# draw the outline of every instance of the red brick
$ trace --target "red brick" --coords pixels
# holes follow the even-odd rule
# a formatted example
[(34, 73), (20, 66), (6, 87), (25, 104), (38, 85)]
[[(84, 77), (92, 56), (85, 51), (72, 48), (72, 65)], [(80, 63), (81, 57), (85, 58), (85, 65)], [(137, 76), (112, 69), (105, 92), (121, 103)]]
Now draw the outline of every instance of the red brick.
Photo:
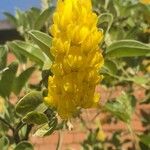
[(31, 135), (30, 140), (32, 143), (33, 144), (43, 144), (44, 142), (44, 141), (43, 137), (40, 137), (32, 136)]
[(38, 84), (41, 79), (41, 72), (37, 70), (36, 69), (30, 77), (29, 82), (29, 83), (34, 85)]
[(43, 137), (44, 142), (42, 143), (47, 144), (57, 144), (58, 140), (58, 134), (57, 133), (53, 133), (53, 134), (49, 136)]
[(79, 133), (74, 133), (73, 136), (73, 143), (80, 143), (86, 138), (86, 134), (83, 132), (77, 132)]
[(70, 144), (74, 142), (74, 138), (73, 140), (74, 136), (71, 132), (73, 131), (65, 131), (67, 132), (62, 132), (62, 137), (63, 139), (62, 140), (63, 144)]
[(138, 105), (137, 109), (150, 110), (150, 104), (141, 104), (143, 105)]
[(81, 145), (79, 144), (66, 144), (68, 145), (63, 145), (61, 149), (62, 150), (71, 150), (69, 149), (74, 150), (80, 150), (81, 149)]
[(51, 144), (47, 144), (43, 143), (44, 144), (38, 145), (35, 146), (35, 150), (56, 150), (56, 145)]

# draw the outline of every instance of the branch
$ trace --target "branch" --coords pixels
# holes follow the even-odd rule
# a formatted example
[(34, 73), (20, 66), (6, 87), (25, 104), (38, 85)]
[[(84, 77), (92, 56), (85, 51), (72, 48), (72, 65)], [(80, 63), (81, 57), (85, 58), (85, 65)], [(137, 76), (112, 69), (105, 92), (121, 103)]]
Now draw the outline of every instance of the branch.
[(21, 120), (17, 125), (13, 133), (14, 139), (16, 144), (18, 144), (20, 141), (19, 131), (25, 124), (25, 122), (24, 124)]
[(33, 125), (32, 123), (31, 125), (27, 125), (27, 130), (25, 136), (22, 140), (22, 141), (27, 140), (29, 139), (29, 135), (32, 129)]

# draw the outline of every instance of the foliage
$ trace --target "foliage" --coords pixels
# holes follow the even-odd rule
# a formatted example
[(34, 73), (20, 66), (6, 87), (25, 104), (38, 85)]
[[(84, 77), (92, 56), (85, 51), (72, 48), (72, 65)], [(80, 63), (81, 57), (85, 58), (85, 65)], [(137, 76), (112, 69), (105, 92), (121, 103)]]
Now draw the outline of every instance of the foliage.
[[(4, 13), (8, 20), (12, 23), (23, 38), (23, 40), (6, 41), (6, 44), (0, 46), (0, 122), (0, 147), (4, 150), (11, 146), (16, 150), (23, 149), (33, 150), (33, 146), (28, 142), (30, 132), (34, 130), (34, 135), (39, 136), (44, 136), (51, 135), (54, 131), (61, 130), (66, 125), (67, 127), (67, 122), (58, 120), (55, 109), (53, 108), (48, 108), (43, 102), (43, 97), (47, 95), (47, 84), (48, 76), (53, 76), (49, 68), (54, 60), (53, 56), (50, 51), (52, 37), (48, 32), (48, 28), (52, 23), (52, 14), (55, 8), (54, 3), (47, 3), (48, 8), (41, 10), (34, 7), (24, 13), (18, 9), (15, 16), (12, 15), (6, 12)], [(103, 29), (105, 36), (101, 46), (104, 55), (105, 63), (100, 73), (104, 75), (102, 83), (107, 89), (119, 86), (123, 87), (124, 91), (119, 97), (113, 98), (109, 98), (102, 108), (102, 111), (109, 113), (118, 121), (124, 122), (128, 127), (130, 132), (136, 136), (137, 141), (133, 141), (132, 149), (141, 148), (142, 150), (146, 150), (150, 148), (149, 125), (150, 121), (148, 112), (141, 110), (142, 117), (141, 121), (146, 130), (141, 135), (133, 133), (131, 122), (136, 106), (149, 104), (150, 96), (150, 69), (147, 68), (150, 67), (150, 24), (150, 5), (141, 4), (138, 0), (93, 0), (93, 9), (99, 16), (98, 27)], [(100, 129), (96, 129), (89, 129), (89, 134), (85, 140), (81, 144), (85, 150), (90, 148), (99, 150), (104, 148), (109, 149), (106, 145), (111, 143), (116, 150), (121, 150), (124, 143), (129, 141), (121, 142), (120, 139), (122, 131), (119, 131), (112, 134), (111, 138), (107, 138), (103, 141), (96, 139)], [(134, 85), (144, 88), (145, 92), (145, 97), (141, 102), (133, 95)], [(42, 75), (41, 79), (37, 85), (30, 85), (29, 79), (35, 70), (40, 71)], [(16, 61), (9, 64), (6, 59), (11, 52), (17, 59)], [(13, 94), (17, 100), (17, 104), (14, 104), (10, 101)], [(76, 114), (82, 121), (84, 125), (86, 124), (80, 116), (82, 111), (79, 111), (79, 114)], [(10, 129), (12, 133), (12, 135), (7, 134)]]

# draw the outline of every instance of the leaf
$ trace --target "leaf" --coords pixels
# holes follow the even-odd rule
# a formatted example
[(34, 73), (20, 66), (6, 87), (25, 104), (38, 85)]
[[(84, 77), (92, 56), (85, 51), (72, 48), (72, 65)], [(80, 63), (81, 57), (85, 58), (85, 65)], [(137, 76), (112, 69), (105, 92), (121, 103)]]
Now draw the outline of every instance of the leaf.
[(15, 150), (34, 150), (33, 145), (30, 143), (26, 141), (23, 141), (18, 144), (17, 145), (14, 149)]
[(4, 116), (5, 120), (11, 124), (12, 124), (16, 121), (16, 117), (15, 108), (14, 104), (10, 104), (12, 103), (8, 101), (5, 101), (5, 107), (4, 114), (5, 112)]
[(146, 135), (141, 135), (140, 137), (140, 141), (144, 144), (149, 148), (150, 148), (150, 134)]
[(1, 70), (5, 68), (7, 63), (7, 51), (6, 47), (2, 46), (0, 46), (0, 73), (1, 71)]
[(102, 69), (102, 73), (107, 73), (108, 72), (115, 75), (116, 74), (118, 69), (117, 70), (117, 66), (115, 62), (110, 60), (105, 60), (104, 65)]
[(17, 25), (18, 28), (19, 26), (24, 29), (28, 27), (28, 25), (26, 13), (21, 10), (17, 8), (16, 11)]
[(17, 31), (19, 31), (20, 35), (22, 35), (24, 37), (26, 32), (29, 28), (29, 24), (26, 12), (24, 12), (17, 8), (16, 11), (16, 15), (17, 23), (16, 28), (17, 26)]
[[(11, 50), (11, 51), (19, 61), (19, 62), (23, 64), (26, 63), (27, 63), (27, 57), (21, 53), (19, 53), (21, 52), (16, 49), (12, 48), (9, 47)], [(9, 43), (8, 41), (7, 46), (8, 46), (8, 42)]]
[(26, 95), (17, 103), (16, 108), (16, 112), (21, 115), (23, 116), (30, 112), (35, 110), (43, 101), (42, 92), (34, 91), (31, 92)]
[(50, 59), (52, 62), (54, 59), (54, 58), (50, 52), (50, 50), (52, 38), (48, 35), (42, 32), (35, 30), (31, 30), (29, 33), (29, 34), (35, 43), (40, 47), (43, 52), (44, 50), (44, 52)]
[(122, 93), (122, 95), (121, 96), (117, 98), (115, 102), (107, 102), (104, 107), (104, 109), (110, 112), (116, 117), (122, 121), (128, 123), (131, 121), (132, 115), (133, 112), (136, 104), (136, 102), (134, 98), (134, 97), (131, 96), (126, 94), (127, 93)]
[(112, 57), (116, 58), (123, 57), (127, 57), (140, 56), (144, 56), (148, 55), (146, 56), (150, 55), (150, 46), (147, 45), (138, 41), (132, 40), (121, 40), (113, 43), (109, 46), (108, 47), (106, 50), (106, 57)]
[(36, 136), (41, 136), (41, 137), (49, 135), (53, 133), (56, 128), (58, 123), (57, 119), (56, 114), (53, 109), (48, 108), (45, 112), (46, 116), (47, 116), (49, 121), (48, 122), (48, 123), (44, 125), (37, 129), (35, 133), (33, 134)]
[(46, 59), (42, 68), (44, 70), (50, 70), (52, 63), (53, 62), (49, 59), (47, 59), (47, 61)]
[(35, 124), (40, 125), (45, 123), (49, 121), (48, 120), (47, 116), (43, 113), (42, 113), (35, 111), (31, 111), (33, 112), (29, 112), (23, 119), (23, 122), (26, 122), (28, 124)]
[(27, 63), (27, 57), (24, 55), (20, 53), (21, 52), (16, 49), (11, 48), (13, 49), (11, 49), (12, 52), (18, 60), (19, 62), (23, 64)]
[[(5, 123), (1, 122), (0, 125), (0, 135), (5, 135), (7, 132), (8, 134), (9, 128)], [(1, 147), (1, 143), (0, 145)], [(4, 111), (5, 111), (5, 110), (4, 109)]]
[(9, 48), (19, 52), (23, 55), (24, 55), (37, 63), (37, 64), (42, 65), (44, 64), (44, 62), (47, 58), (46, 56), (38, 47), (34, 46), (31, 44), (21, 41), (15, 40), (17, 41), (9, 42), (7, 44)]
[(2, 136), (0, 139), (0, 146), (1, 150), (8, 150), (9, 145), (9, 141), (7, 137), (6, 136)]
[(130, 79), (134, 81), (132, 82), (135, 82), (137, 84), (142, 85), (147, 83), (150, 82), (150, 80), (147, 78), (145, 77), (135, 76), (132, 78)]
[[(44, 104), (46, 103), (41, 103), (36, 109), (36, 111), (43, 113), (47, 110), (48, 107)], [(43, 93), (42, 94), (43, 96)]]
[[(100, 29), (104, 29), (104, 31), (106, 31), (104, 36), (104, 40), (107, 46), (108, 45), (111, 43), (110, 34), (109, 36), (109, 31), (112, 25), (113, 21), (113, 15), (110, 13), (103, 13), (99, 16), (98, 21), (98, 26), (100, 26)], [(107, 23), (108, 24), (106, 28), (104, 25), (106, 25), (103, 23)]]
[(113, 102), (110, 102), (105, 105), (105, 109), (110, 112), (119, 119), (123, 121), (124, 122), (128, 122), (130, 120), (130, 116), (125, 112), (124, 113), (124, 108), (123, 107), (120, 103), (116, 102), (112, 103)]
[(13, 92), (17, 95), (18, 95), (26, 83), (33, 72), (36, 68), (35, 67), (31, 67), (29, 68), (24, 71), (17, 77), (15, 79), (13, 86)]
[(12, 87), (16, 74), (18, 67), (18, 63), (14, 62), (10, 64), (5, 70), (2, 74), (2, 76), (0, 82), (0, 95), (4, 97), (8, 96), (7, 97), (10, 95)]
[(40, 136), (41, 137), (50, 135), (55, 131), (57, 124), (57, 118), (53, 118), (48, 124), (44, 125), (37, 130), (34, 134), (34, 136)]
[(143, 150), (149, 150), (149, 147), (148, 146), (144, 144), (140, 141), (139, 144), (140, 149)]
[(27, 11), (26, 12), (27, 17), (28, 19), (28, 23), (30, 26), (30, 30), (34, 28), (34, 25), (36, 20), (40, 14), (41, 10), (39, 8), (33, 7)]
[(107, 22), (108, 24), (107, 30), (106, 31), (106, 35), (108, 33), (110, 29), (113, 22), (113, 15), (110, 13), (103, 13), (99, 16), (98, 21), (98, 25), (103, 24), (101, 23)]
[(7, 12), (5, 12), (3, 13), (12, 24), (16, 26), (17, 24), (17, 19), (11, 14)]
[(34, 29), (39, 30), (42, 28), (45, 23), (52, 13), (54, 9), (54, 7), (50, 7), (46, 9), (42, 12), (41, 13), (35, 22)]

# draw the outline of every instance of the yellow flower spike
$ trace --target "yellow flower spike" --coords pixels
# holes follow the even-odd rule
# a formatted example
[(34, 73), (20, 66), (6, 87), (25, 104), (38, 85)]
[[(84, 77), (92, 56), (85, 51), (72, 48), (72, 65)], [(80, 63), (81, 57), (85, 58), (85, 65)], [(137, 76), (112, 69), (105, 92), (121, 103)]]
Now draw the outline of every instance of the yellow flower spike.
[(62, 76), (64, 73), (62, 66), (62, 64), (60, 64), (54, 63), (51, 68), (51, 70), (54, 74), (58, 76)]
[(99, 103), (100, 95), (95, 92), (95, 88), (102, 78), (99, 74), (99, 70), (102, 66), (104, 61), (100, 50), (99, 45), (103, 38), (103, 32), (97, 28), (98, 17), (92, 10), (91, 0), (58, 0), (57, 7), (55, 12), (53, 16), (53, 24), (50, 28), (50, 32), (53, 37), (51, 51), (55, 59), (52, 65), (51, 70), (54, 76), (49, 77), (48, 86), (48, 95), (45, 99), (45, 101), (50, 107), (55, 107), (58, 113), (62, 119), (68, 119), (72, 117), (76, 113), (78, 108), (85, 108), (98, 107)]
[(67, 50), (69, 50), (69, 45), (70, 47), (69, 42), (65, 41), (65, 42), (60, 39), (56, 38), (54, 40), (53, 38), (52, 45), (53, 45), (51, 49), (52, 54), (55, 56), (61, 54), (59, 55), (63, 54), (62, 55), (66, 53)]
[(49, 29), (49, 30), (53, 37), (57, 37), (60, 33), (60, 32), (57, 25), (53, 24)]

